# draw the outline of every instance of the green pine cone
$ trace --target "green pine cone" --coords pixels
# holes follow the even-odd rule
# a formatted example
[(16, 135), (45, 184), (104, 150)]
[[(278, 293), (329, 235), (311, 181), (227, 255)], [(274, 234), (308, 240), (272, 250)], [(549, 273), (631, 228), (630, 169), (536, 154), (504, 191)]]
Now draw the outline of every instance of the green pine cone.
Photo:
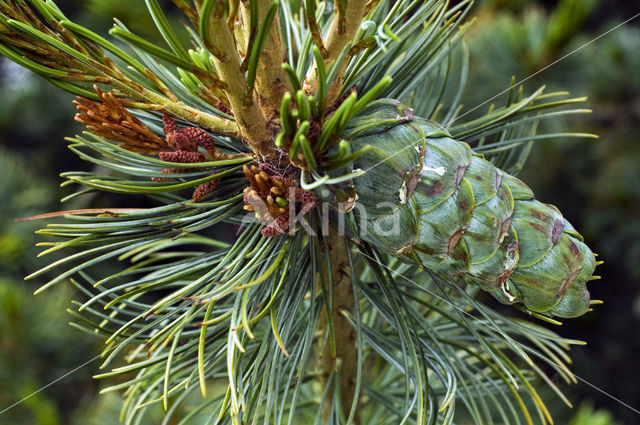
[(595, 256), (556, 207), (536, 201), (532, 192), (522, 181), (500, 170), (480, 156), (473, 154), (468, 144), (455, 140), (436, 123), (415, 116), (397, 101), (384, 99), (374, 103), (353, 119), (341, 137), (357, 149), (367, 145), (372, 147), (352, 164), (353, 168), (367, 171), (353, 181), (359, 199), (355, 211), (363, 224), (361, 238), (392, 255), (404, 255), (445, 276), (463, 278), (466, 282), (478, 285), (505, 304), (522, 303), (530, 311), (546, 313), (562, 317), (575, 317), (584, 314), (589, 307), (590, 298), (586, 286), (596, 266)]

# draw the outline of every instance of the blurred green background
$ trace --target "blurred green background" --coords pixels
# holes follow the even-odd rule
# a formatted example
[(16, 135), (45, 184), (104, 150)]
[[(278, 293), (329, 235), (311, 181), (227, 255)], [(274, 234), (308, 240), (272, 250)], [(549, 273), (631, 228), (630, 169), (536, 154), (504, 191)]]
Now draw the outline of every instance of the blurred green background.
[[(587, 104), (595, 112), (557, 125), (601, 135), (598, 141), (555, 140), (537, 143), (522, 176), (541, 200), (558, 206), (606, 263), (597, 270), (604, 278), (591, 284), (592, 298), (606, 301), (584, 317), (566, 321), (560, 332), (565, 336), (588, 341), (588, 346), (573, 348), (574, 372), (587, 382), (564, 388), (576, 408), (570, 411), (548, 394), (557, 424), (578, 425), (640, 424), (640, 415), (604, 393), (609, 394), (640, 410), (640, 239), (640, 18), (588, 45), (525, 82), (525, 90), (531, 91), (545, 83), (550, 90), (569, 90), (575, 96), (589, 96)], [(96, 356), (102, 342), (68, 325), (70, 301), (75, 290), (62, 284), (34, 298), (32, 294), (39, 284), (22, 278), (46, 263), (36, 258), (39, 222), (13, 222), (17, 218), (62, 209), (95, 206), (105, 201), (98, 196), (61, 206), (58, 200), (70, 192), (60, 186), (59, 172), (90, 167), (67, 150), (63, 138), (82, 131), (73, 118), (72, 98), (6, 60), (0, 58), (0, 215), (0, 411)], [(464, 102), (469, 110), (506, 89), (513, 75), (520, 81), (639, 12), (639, 1), (562, 0), (558, 1), (484, 0), (475, 7), (478, 18), (467, 39), (471, 50), (471, 71)], [(91, 379), (100, 362), (94, 361), (0, 415), (1, 425), (113, 424), (118, 422), (119, 398), (113, 394), (97, 397), (101, 383)], [(71, 18), (104, 34), (111, 25), (111, 17), (117, 17), (152, 40), (155, 36), (143, 1), (83, 0), (58, 0), (58, 4)], [(159, 423), (158, 415), (150, 415), (147, 423)]]

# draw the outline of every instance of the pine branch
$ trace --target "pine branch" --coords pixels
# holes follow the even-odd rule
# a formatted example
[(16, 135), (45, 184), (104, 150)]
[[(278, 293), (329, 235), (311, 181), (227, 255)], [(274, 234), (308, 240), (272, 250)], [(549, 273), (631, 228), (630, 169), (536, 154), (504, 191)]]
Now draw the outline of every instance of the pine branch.
[[(324, 44), (327, 52), (324, 63), (325, 69), (329, 69), (336, 61), (347, 44), (353, 41), (363, 19), (367, 2), (366, 0), (338, 0), (335, 2), (336, 12)], [(342, 88), (347, 61), (343, 61), (333, 81), (328, 89), (326, 105), (331, 105), (338, 97)], [(317, 64), (313, 65), (306, 78), (310, 88), (309, 92), (316, 92), (318, 84), (318, 73)]]
[[(322, 336), (328, 331), (329, 337), (324, 347), (320, 346), (318, 372), (322, 383), (321, 388), (326, 388), (332, 374), (339, 374), (339, 389), (340, 405), (344, 411), (338, 414), (348, 418), (356, 389), (356, 379), (357, 367), (356, 332), (348, 318), (354, 315), (355, 304), (351, 281), (352, 270), (349, 265), (346, 241), (334, 228), (330, 226), (329, 234), (324, 238), (324, 251), (320, 253), (321, 257), (319, 263), (330, 263), (330, 270), (322, 270), (325, 295), (326, 308), (320, 322), (319, 327)], [(333, 386), (328, 391), (328, 397), (324, 407), (323, 415), (325, 423), (329, 423), (329, 418), (333, 404), (330, 400), (334, 398), (335, 390)], [(327, 317), (327, 311), (331, 311), (331, 319)]]
[[(281, 101), (286, 91), (292, 91), (290, 83), (281, 65), (286, 59), (281, 37), (279, 12), (277, 12), (266, 36), (262, 50), (259, 54), (255, 85), (259, 105), (267, 119), (272, 120), (278, 117)], [(244, 40), (249, 41), (253, 24), (249, 24), (254, 18), (259, 25), (263, 22), (268, 9), (272, 2), (268, 0), (256, 0), (258, 4), (258, 17), (251, 16), (250, 0), (245, 0), (241, 2), (244, 27)], [(247, 46), (246, 50), (248, 55), (251, 46)]]
[(277, 151), (271, 141), (273, 136), (265, 118), (249, 93), (247, 81), (242, 71), (240, 59), (237, 52), (235, 40), (224, 16), (224, 4), (206, 0), (199, 3), (200, 21), (200, 30), (206, 47), (211, 53), (220, 78), (225, 84), (224, 90), (230, 103), (242, 137), (256, 154), (269, 158), (277, 155)]
[[(238, 126), (233, 122), (205, 112), (180, 102), (177, 98), (171, 99), (146, 88), (139, 84), (127, 79), (114, 79), (110, 78), (109, 80), (101, 80), (96, 82), (110, 85), (125, 94), (131, 99), (153, 104), (158, 106), (170, 113), (185, 120), (198, 124), (212, 131), (231, 136), (238, 136)], [(80, 63), (77, 67), (88, 74), (92, 72), (95, 73), (97, 67)], [(100, 66), (105, 74), (109, 74), (113, 75), (111, 71)], [(124, 77), (121, 73), (119, 76)]]
[[(132, 57), (102, 37), (69, 21), (64, 15), (56, 16), (52, 15), (52, 6), (37, 3), (45, 20), (55, 31), (44, 24), (25, 3), (11, 2), (0, 9), (6, 18), (0, 26), (0, 33), (8, 40), (20, 40), (11, 47), (5, 46), (0, 47), (0, 52), (22, 65), (43, 76), (73, 94), (95, 98), (85, 87), (87, 83), (108, 85), (127, 95), (130, 99), (149, 104), (152, 109), (164, 109), (177, 116), (217, 132), (232, 136), (237, 135), (238, 126), (233, 122), (189, 106), (179, 101), (160, 79)], [(122, 69), (111, 60), (102, 49), (108, 50), (133, 68), (136, 72)], [(144, 80), (151, 84), (147, 86), (140, 83)], [(148, 88), (155, 86), (160, 93)]]

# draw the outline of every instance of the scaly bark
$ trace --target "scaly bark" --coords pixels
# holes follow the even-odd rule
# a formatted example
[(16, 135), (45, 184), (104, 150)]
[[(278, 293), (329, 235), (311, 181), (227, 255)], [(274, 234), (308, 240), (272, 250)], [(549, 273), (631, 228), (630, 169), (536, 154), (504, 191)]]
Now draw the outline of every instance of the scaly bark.
[(236, 46), (235, 40), (224, 14), (217, 8), (209, 13), (208, 34), (202, 34), (206, 46), (213, 56), (213, 60), (220, 78), (225, 84), (224, 90), (229, 101), (243, 140), (249, 145), (254, 153), (262, 159), (269, 159), (276, 158), (279, 154), (273, 142), (274, 136), (273, 131), (249, 92), (247, 81), (241, 68), (241, 63)]
[[(279, 18), (279, 13), (277, 13), (267, 34), (260, 57), (257, 69), (255, 85), (259, 106), (269, 121), (278, 117), (282, 97), (286, 91), (292, 91), (290, 83), (281, 65), (286, 60), (282, 42)], [(250, 15), (249, 0), (241, 1), (241, 8), (244, 24), (244, 41), (248, 42), (250, 35), (250, 19), (254, 19)], [(271, 1), (267, 0), (258, 0), (258, 25), (262, 24)], [(246, 45), (245, 52), (250, 51)]]
[[(331, 351), (331, 342), (328, 341), (319, 354), (319, 376), (324, 390), (331, 374), (340, 367), (340, 379), (339, 383), (342, 407), (345, 418), (348, 417), (355, 393), (357, 363), (356, 332), (343, 313), (347, 312), (353, 315), (355, 310), (354, 295), (352, 290), (351, 275), (346, 248), (345, 239), (337, 233), (335, 229), (329, 226), (329, 233), (325, 238), (326, 247), (331, 265), (331, 270), (322, 270), (325, 285), (332, 284), (332, 291), (331, 314), (335, 339), (335, 357)], [(326, 423), (330, 414), (331, 400), (333, 396), (333, 383), (323, 412), (324, 422)], [(319, 324), (320, 331), (327, 330), (328, 324), (326, 308)], [(322, 251), (319, 255), (324, 256), (326, 251)], [(354, 423), (358, 423), (356, 413), (356, 419)]]
[[(366, 0), (335, 0), (335, 8), (334, 17), (325, 42), (325, 46), (327, 50), (327, 54), (324, 61), (325, 68), (329, 69), (335, 62), (346, 45), (353, 41), (363, 19), (367, 2)], [(337, 99), (344, 80), (344, 73), (346, 69), (347, 61), (345, 60), (342, 64), (336, 78), (332, 81), (327, 93), (326, 105), (330, 105)], [(314, 94), (317, 89), (317, 66), (315, 63), (306, 78), (309, 92)]]

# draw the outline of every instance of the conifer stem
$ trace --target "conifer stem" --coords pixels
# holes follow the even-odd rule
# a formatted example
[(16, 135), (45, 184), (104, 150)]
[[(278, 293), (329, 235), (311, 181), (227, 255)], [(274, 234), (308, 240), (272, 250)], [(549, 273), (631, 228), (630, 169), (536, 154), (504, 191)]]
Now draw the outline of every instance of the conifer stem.
[[(327, 36), (325, 43), (327, 54), (325, 58), (325, 69), (329, 69), (338, 58), (343, 49), (348, 43), (352, 42), (359, 28), (364, 16), (367, 0), (335, 0), (336, 12)], [(342, 64), (340, 69), (336, 77), (331, 83), (327, 95), (326, 105), (331, 105), (338, 97), (344, 78), (344, 74), (348, 61), (345, 60)], [(313, 93), (317, 88), (317, 65), (314, 64), (307, 76), (307, 81)]]
[(273, 142), (274, 134), (266, 119), (254, 101), (243, 72), (234, 37), (223, 14), (217, 9), (210, 13), (208, 25), (208, 34), (202, 34), (206, 47), (213, 56), (213, 60), (220, 78), (225, 84), (224, 90), (229, 101), (243, 140), (247, 143), (256, 155), (267, 158), (272, 158), (279, 154)]
[(211, 33), (210, 39), (215, 42), (215, 48), (212, 48), (214, 56), (214, 62), (221, 79), (226, 85), (225, 90), (244, 139), (251, 142), (266, 140), (270, 136), (266, 128), (266, 121), (255, 104), (248, 90), (247, 82), (242, 72), (239, 57), (234, 47), (235, 43), (225, 19), (212, 16), (210, 25)]
[[(355, 309), (351, 278), (352, 271), (349, 266), (344, 237), (340, 236), (335, 229), (329, 226), (329, 233), (324, 240), (327, 247), (320, 255), (328, 255), (331, 266), (330, 270), (324, 270), (324, 278), (325, 286), (331, 285), (331, 301), (327, 300), (329, 307), (321, 318), (320, 326), (323, 336), (329, 325), (327, 318), (328, 310), (331, 310), (332, 325), (335, 344), (332, 347), (332, 341), (328, 340), (324, 347), (319, 346), (319, 375), (322, 383), (321, 388), (325, 388), (332, 373), (339, 371), (339, 378), (340, 398), (343, 414), (347, 419), (354, 398), (356, 386), (357, 360), (356, 332), (343, 313), (354, 314)], [(325, 403), (323, 414), (324, 423), (327, 423), (331, 410), (332, 400), (334, 393), (332, 385)], [(353, 423), (358, 424), (357, 415)], [(335, 352), (331, 352), (335, 346)]]
[[(149, 90), (138, 84), (131, 81), (120, 81), (121, 76), (112, 74), (108, 69), (102, 69), (95, 66), (100, 72), (112, 79), (109, 84), (128, 96), (132, 99), (148, 103), (150, 102), (163, 108), (172, 114), (193, 123), (200, 125), (209, 130), (234, 137), (238, 137), (239, 129), (237, 124), (232, 121), (210, 114), (189, 106), (181, 102), (174, 101), (156, 92)], [(88, 75), (95, 74), (96, 70), (95, 68), (81, 62), (74, 65), (86, 72)]]
[[(278, 117), (282, 98), (286, 91), (292, 91), (289, 81), (281, 65), (285, 60), (285, 56), (280, 29), (279, 14), (277, 12), (268, 32), (259, 58), (256, 76), (255, 89), (258, 94), (258, 103), (265, 116), (270, 120)], [(250, 28), (249, 21), (254, 18), (250, 15), (249, 0), (242, 0), (241, 5), (244, 24), (244, 38), (247, 43), (250, 39)], [(271, 0), (258, 0), (258, 23), (261, 25), (271, 4)], [(250, 52), (250, 46), (245, 46), (246, 52)]]

